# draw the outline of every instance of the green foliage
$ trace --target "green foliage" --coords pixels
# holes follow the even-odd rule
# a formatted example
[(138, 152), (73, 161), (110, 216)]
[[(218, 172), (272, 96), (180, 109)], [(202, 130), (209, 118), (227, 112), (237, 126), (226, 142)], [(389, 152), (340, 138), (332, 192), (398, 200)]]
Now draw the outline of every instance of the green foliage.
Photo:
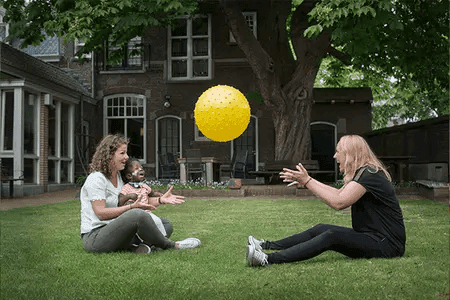
[(247, 100), (252, 101), (254, 101), (261, 105), (265, 104), (264, 103), (264, 100), (258, 91), (250, 91), (252, 92), (248, 92), (246, 95)]
[(374, 102), (372, 114), (372, 129), (378, 129), (386, 127), (389, 120), (395, 117), (405, 119), (409, 121), (417, 121), (448, 114), (450, 113), (448, 102), (449, 96), (449, 91), (436, 86), (434, 90), (421, 90), (418, 83), (408, 80), (397, 81), (392, 78), (383, 77), (383, 73), (374, 69), (364, 70), (358, 69), (354, 66), (347, 66), (340, 61), (333, 57), (327, 57), (322, 62), (321, 67), (316, 78), (315, 87), (327, 87), (331, 88), (354, 87), (370, 87), (372, 91)]
[(306, 29), (305, 33), (310, 37), (326, 30), (331, 33), (333, 45), (352, 58), (352, 64), (356, 69), (366, 73), (376, 73), (383, 78), (393, 77), (401, 84), (410, 85), (414, 82), (414, 92), (428, 95), (436, 90), (441, 91), (449, 89), (449, 53), (448, 49), (449, 41), (449, 16), (448, 1), (442, 0), (397, 1), (387, 0), (374, 1), (370, 0), (321, 0), (309, 14), (318, 23)]
[(104, 42), (109, 40), (111, 45), (122, 46), (132, 38), (142, 35), (145, 29), (152, 27), (167, 26), (174, 17), (191, 13), (195, 11), (197, 4), (196, 0), (123, 0), (119, 1), (113, 0), (51, 0), (35, 0), (26, 5), (23, 0), (5, 0), (2, 4), (6, 10), (5, 21), (10, 23), (10, 37), (19, 37), (23, 38), (22, 47), (37, 44), (44, 39), (43, 30), (50, 36), (56, 35), (63, 36), (66, 42), (72, 39), (81, 39), (85, 40), (85, 46), (81, 49), (81, 53), (88, 53), (92, 51), (103, 51), (105, 44)]
[(87, 177), (86, 175), (79, 175), (81, 176), (77, 176), (76, 179), (76, 183), (81, 186), (84, 185), (85, 181), (86, 181)]
[(274, 240), (305, 230), (318, 223), (328, 223), (351, 227), (351, 219), (348, 211), (335, 211), (319, 201), (288, 199), (230, 199), (210, 200), (189, 199), (183, 205), (162, 205), (154, 212), (159, 216), (171, 220), (174, 226), (173, 241), (193, 236), (202, 240), (202, 245), (197, 249), (155, 251), (148, 255), (138, 255), (128, 252), (98, 254), (85, 252), (80, 237), (80, 202), (76, 201), (33, 207), (27, 207), (0, 212), (1, 240), (0, 254), (1, 266), (0, 271), (1, 299), (97, 299), (209, 299), (331, 299), (335, 300), (360, 299), (444, 299), (439, 295), (448, 291), (449, 249), (448, 206), (431, 201), (401, 201), (407, 236), (405, 257), (389, 259), (351, 259), (330, 250), (308, 261), (276, 265), (265, 268), (250, 268), (245, 265), (245, 255), (248, 235)]
[[(415, 1), (385, 0), (319, 0), (309, 14), (310, 23), (304, 34), (311, 38), (323, 32), (327, 32), (331, 35), (332, 46), (350, 58), (352, 67), (347, 67), (334, 60), (327, 62), (327, 69), (323, 69), (316, 81), (316, 86), (338, 87), (367, 86), (372, 88), (376, 104), (383, 104), (374, 107), (374, 129), (385, 126), (386, 120), (393, 116), (416, 120), (448, 113), (449, 83), (449, 17), (448, 0), (419, 0)], [(10, 37), (19, 37), (23, 39), (22, 47), (36, 45), (45, 38), (44, 31), (49, 35), (64, 36), (65, 41), (72, 39), (83, 39), (86, 43), (79, 54), (93, 51), (104, 52), (105, 42), (109, 40), (112, 45), (123, 46), (132, 38), (143, 34), (146, 29), (152, 27), (167, 26), (176, 16), (197, 13), (198, 0), (34, 0), (25, 5), (25, 0), (5, 0), (0, 4), (6, 8), (5, 22), (10, 23)], [(119, 49), (109, 58), (111, 63), (121, 61), (123, 54)], [(304, 0), (292, 0), (293, 8), (303, 4)], [(291, 31), (290, 23), (285, 27)]]

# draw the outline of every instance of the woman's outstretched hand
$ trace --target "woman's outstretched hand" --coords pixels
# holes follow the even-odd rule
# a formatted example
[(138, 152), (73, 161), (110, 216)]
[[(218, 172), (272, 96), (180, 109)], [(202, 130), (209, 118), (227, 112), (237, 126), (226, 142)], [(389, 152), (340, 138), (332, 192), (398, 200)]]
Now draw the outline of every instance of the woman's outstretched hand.
[(173, 186), (170, 186), (170, 187), (166, 193), (160, 198), (161, 203), (166, 204), (181, 204), (185, 202), (185, 197), (181, 196), (174, 195), (172, 194)]
[(283, 182), (289, 182), (288, 186), (294, 185), (295, 184), (299, 185), (300, 184), (303, 186), (308, 180), (310, 177), (307, 171), (301, 163), (299, 163), (296, 167), (297, 170), (292, 170), (284, 167), (282, 172), (280, 172), (280, 177), (284, 179)]

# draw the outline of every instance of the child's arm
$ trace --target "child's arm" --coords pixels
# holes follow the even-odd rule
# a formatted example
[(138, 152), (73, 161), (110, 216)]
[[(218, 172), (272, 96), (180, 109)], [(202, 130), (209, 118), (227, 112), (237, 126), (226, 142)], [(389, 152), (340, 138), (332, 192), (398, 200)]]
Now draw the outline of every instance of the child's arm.
[(124, 194), (120, 193), (119, 196), (119, 201), (118, 206), (121, 206), (130, 204), (134, 203), (135, 200), (137, 200), (137, 194), (135, 193)]

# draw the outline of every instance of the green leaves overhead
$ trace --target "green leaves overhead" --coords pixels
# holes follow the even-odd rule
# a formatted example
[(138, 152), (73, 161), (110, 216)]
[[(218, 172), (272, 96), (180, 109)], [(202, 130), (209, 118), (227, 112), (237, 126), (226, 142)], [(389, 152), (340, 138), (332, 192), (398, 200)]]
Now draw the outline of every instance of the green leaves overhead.
[(10, 23), (10, 36), (23, 38), (22, 47), (38, 43), (44, 39), (43, 30), (50, 36), (54, 35), (63, 36), (66, 41), (73, 39), (83, 39), (86, 45), (80, 50), (85, 54), (93, 51), (101, 51), (104, 46), (104, 41), (110, 40), (114, 45), (120, 45), (134, 37), (142, 35), (146, 28), (160, 26), (165, 26), (176, 16), (189, 14), (194, 12), (197, 6), (197, 1), (193, 0), (119, 0), (33, 0), (27, 5), (21, 0), (5, 0), (3, 4), (6, 10), (6, 16), (5, 21)]
[(310, 13), (310, 19), (317, 23), (306, 29), (305, 35), (311, 37), (323, 31), (330, 31), (333, 45), (352, 57), (352, 63), (355, 68), (369, 72), (376, 70), (381, 75), (385, 77), (391, 76), (400, 81), (405, 80), (411, 80), (416, 83), (421, 91), (433, 90), (437, 84), (440, 88), (449, 89), (448, 71), (449, 54), (448, 49), (449, 17), (448, 0), (410, 0), (406, 1), (394, 0), (321, 0), (317, 4)]

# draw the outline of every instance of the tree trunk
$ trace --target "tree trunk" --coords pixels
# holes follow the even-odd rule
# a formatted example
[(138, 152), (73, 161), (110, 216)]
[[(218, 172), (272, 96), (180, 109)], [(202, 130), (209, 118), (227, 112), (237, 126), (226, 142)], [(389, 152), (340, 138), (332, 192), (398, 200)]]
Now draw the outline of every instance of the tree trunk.
[[(286, 47), (276, 53), (276, 49), (282, 49), (268, 45), (262, 45), (253, 35), (248, 28), (239, 6), (236, 1), (222, 0), (220, 2), (228, 25), (234, 36), (240, 48), (244, 52), (257, 79), (258, 90), (264, 100), (265, 105), (271, 109), (275, 132), (275, 160), (290, 160), (295, 163), (311, 158), (311, 146), (310, 129), (311, 111), (313, 100), (313, 86), (322, 58), (326, 55), (330, 45), (330, 38), (326, 33), (310, 40), (302, 35), (307, 26), (307, 14), (312, 8), (315, 2), (314, 0), (305, 0), (293, 15), (291, 29), (292, 42), (297, 56), (297, 62), (293, 61), (293, 66), (297, 65), (287, 83), (281, 82), (290, 68), (285, 68), (286, 56), (291, 54), (285, 52)], [(287, 34), (280, 34), (280, 28), (286, 28), (284, 23), (272, 27), (274, 32), (269, 36), (280, 37), (280, 40), (272, 40), (271, 43), (288, 43)], [(276, 22), (285, 22), (285, 12), (280, 10), (279, 14), (273, 13)], [(265, 20), (269, 23), (274, 20)]]

